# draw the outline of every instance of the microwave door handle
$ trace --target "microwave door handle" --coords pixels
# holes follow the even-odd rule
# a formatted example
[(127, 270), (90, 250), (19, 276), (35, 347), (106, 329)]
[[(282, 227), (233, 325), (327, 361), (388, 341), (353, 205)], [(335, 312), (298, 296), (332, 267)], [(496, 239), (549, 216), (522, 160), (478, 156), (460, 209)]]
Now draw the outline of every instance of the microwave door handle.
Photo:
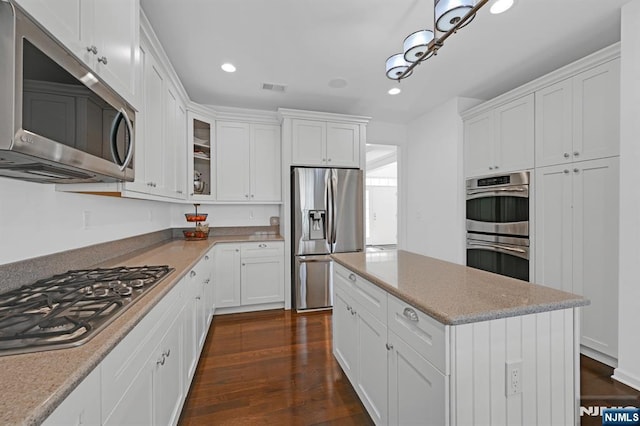
[(507, 246), (499, 244), (473, 242), (467, 241), (467, 248), (473, 248), (484, 249), (488, 250), (507, 254), (511, 254), (524, 259), (529, 259), (528, 255), (527, 250), (514, 247)]
[[(124, 171), (132, 158), (133, 152), (133, 128), (131, 123), (125, 110), (121, 108), (116, 115), (112, 123), (110, 135), (110, 145), (112, 157), (115, 163), (118, 165), (120, 170)], [(124, 120), (127, 127), (126, 135), (129, 136), (124, 138), (128, 141), (126, 154), (124, 160), (121, 159), (118, 151), (117, 142), (117, 137), (118, 129), (122, 120)]]
[(512, 188), (500, 188), (489, 190), (471, 190), (467, 191), (467, 199), (472, 199), (492, 197), (499, 196), (513, 196), (517, 197), (526, 198), (529, 196), (528, 192), (528, 188), (522, 187), (516, 187)]

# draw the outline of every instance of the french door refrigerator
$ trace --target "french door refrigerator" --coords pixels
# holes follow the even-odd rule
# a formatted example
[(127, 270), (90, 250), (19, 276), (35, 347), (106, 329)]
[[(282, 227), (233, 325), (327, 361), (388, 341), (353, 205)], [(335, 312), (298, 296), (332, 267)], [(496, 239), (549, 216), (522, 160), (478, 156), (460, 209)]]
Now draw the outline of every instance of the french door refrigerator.
[(363, 223), (363, 174), (361, 170), (353, 169), (321, 168), (306, 168), (298, 167), (291, 170), (292, 205), (292, 246), (293, 275), (292, 280), (294, 300), (296, 310), (304, 310), (328, 308), (332, 306), (332, 265), (330, 253), (338, 253), (362, 251), (364, 246)]

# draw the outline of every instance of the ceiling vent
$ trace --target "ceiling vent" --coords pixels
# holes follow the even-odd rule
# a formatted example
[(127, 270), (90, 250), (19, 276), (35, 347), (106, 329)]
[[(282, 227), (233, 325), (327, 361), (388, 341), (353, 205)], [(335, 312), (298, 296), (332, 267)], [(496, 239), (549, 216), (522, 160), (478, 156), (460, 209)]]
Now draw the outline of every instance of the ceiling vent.
[(285, 92), (286, 88), (286, 86), (284, 85), (272, 83), (263, 83), (262, 88), (263, 90), (267, 90), (281, 93)]

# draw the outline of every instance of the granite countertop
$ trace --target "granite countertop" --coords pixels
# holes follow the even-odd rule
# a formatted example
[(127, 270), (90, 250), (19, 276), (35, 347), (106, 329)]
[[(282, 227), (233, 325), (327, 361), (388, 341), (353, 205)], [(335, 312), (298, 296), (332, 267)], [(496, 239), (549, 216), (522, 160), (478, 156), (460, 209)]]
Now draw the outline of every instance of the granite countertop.
[(589, 301), (581, 296), (468, 267), (401, 250), (394, 251), (348, 253), (331, 255), (335, 261), (399, 298), (440, 322), (447, 325), (456, 325), (588, 305)]
[(111, 260), (99, 266), (104, 267), (154, 265), (168, 265), (176, 269), (171, 274), (140, 298), (115, 320), (86, 343), (79, 347), (0, 357), (0, 425), (36, 425), (41, 423), (135, 326), (207, 252), (216, 243), (260, 241), (283, 241), (282, 237), (276, 234), (258, 233), (250, 235), (228, 235), (211, 237), (207, 240), (199, 241), (171, 240)]

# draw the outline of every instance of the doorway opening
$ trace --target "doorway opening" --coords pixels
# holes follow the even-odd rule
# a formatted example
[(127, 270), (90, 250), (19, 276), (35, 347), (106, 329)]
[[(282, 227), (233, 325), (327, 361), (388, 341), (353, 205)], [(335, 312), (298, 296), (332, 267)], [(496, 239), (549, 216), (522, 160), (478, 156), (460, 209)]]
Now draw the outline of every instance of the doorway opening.
[(397, 212), (398, 198), (397, 194), (398, 182), (397, 159), (397, 146), (389, 145), (367, 144), (366, 155), (365, 196), (365, 227), (367, 251), (373, 251), (397, 248), (397, 235), (398, 231)]

